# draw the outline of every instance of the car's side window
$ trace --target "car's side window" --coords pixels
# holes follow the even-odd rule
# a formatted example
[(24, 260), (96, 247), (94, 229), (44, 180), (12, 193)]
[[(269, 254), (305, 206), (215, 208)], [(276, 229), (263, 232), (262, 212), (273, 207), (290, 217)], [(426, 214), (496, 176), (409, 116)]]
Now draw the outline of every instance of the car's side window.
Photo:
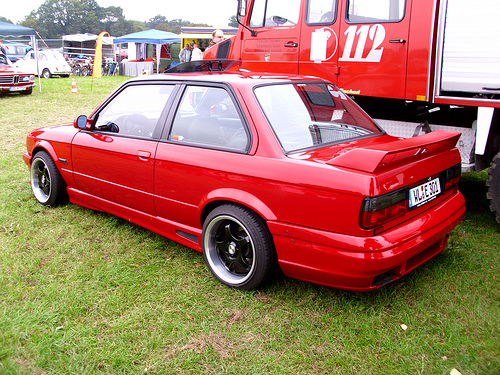
[(250, 138), (233, 100), (225, 88), (197, 86), (188, 86), (185, 90), (175, 116), (172, 128), (168, 140), (184, 143), (194, 144), (204, 147), (212, 147), (244, 152), (248, 149)]
[(158, 121), (175, 86), (173, 85), (165, 85), (150, 84), (146, 85), (132, 85), (127, 87), (123, 90), (106, 105), (99, 113), (94, 125), (95, 130), (116, 133), (124, 135), (139, 137), (152, 137)]

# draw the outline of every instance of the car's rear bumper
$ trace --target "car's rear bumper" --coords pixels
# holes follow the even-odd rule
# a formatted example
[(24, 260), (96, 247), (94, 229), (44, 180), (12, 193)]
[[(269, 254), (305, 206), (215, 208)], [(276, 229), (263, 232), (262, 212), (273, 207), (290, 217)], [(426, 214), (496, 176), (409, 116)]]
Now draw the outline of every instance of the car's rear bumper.
[(356, 237), (276, 222), (267, 222), (274, 239), (280, 265), (285, 275), (295, 278), (332, 287), (360, 291), (369, 291), (380, 287), (405, 275), (436, 255), (446, 247), (450, 231), (461, 222), (465, 211), (465, 202), (462, 194), (458, 193), (449, 199), (434, 207), (426, 213), (378, 235), (369, 237)]
[(23, 160), (28, 167), (31, 167), (31, 156), (28, 152), (24, 152), (22, 156), (23, 158)]

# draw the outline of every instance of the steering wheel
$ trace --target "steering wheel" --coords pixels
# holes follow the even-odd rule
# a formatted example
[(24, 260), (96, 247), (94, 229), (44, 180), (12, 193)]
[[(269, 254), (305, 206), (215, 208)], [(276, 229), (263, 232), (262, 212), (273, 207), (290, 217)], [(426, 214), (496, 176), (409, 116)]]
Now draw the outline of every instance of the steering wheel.
[(139, 135), (146, 136), (151, 134), (146, 134), (148, 120), (145, 116), (141, 114), (135, 113), (128, 115), (124, 118), (123, 123), (124, 133), (129, 134)]

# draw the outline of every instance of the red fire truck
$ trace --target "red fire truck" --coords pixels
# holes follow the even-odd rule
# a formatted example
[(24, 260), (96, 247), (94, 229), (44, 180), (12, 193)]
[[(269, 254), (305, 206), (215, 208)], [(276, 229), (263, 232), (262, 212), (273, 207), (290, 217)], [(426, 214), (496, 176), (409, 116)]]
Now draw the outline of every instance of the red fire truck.
[(241, 60), (240, 69), (319, 76), (328, 79), (354, 98), (389, 134), (406, 137), (439, 129), (459, 131), (463, 134), (459, 142), (464, 171), (488, 169), (488, 197), (491, 202), (491, 208), (500, 223), (500, 56), (499, 25), (500, 5), (499, 0), (484, 0), (475, 3), (465, 0), (238, 0), (238, 18), (240, 25), (237, 35), (205, 51), (205, 59)]

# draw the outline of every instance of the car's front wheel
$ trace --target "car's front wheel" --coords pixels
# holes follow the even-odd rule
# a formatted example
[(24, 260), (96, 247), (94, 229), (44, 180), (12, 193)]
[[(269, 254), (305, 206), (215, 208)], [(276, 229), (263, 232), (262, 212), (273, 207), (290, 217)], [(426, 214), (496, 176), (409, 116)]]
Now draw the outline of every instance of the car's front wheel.
[(39, 203), (48, 206), (53, 206), (63, 202), (67, 199), (66, 184), (53, 160), (48, 153), (44, 151), (36, 152), (31, 164), (30, 177), (32, 190)]
[(271, 235), (263, 219), (255, 213), (247, 208), (232, 204), (226, 204), (216, 208), (209, 214), (204, 223), (202, 234), (202, 243), (204, 259), (213, 275), (221, 282), (230, 287), (245, 290), (252, 290), (260, 287), (269, 279), (275, 269), (276, 263), (276, 254)]

